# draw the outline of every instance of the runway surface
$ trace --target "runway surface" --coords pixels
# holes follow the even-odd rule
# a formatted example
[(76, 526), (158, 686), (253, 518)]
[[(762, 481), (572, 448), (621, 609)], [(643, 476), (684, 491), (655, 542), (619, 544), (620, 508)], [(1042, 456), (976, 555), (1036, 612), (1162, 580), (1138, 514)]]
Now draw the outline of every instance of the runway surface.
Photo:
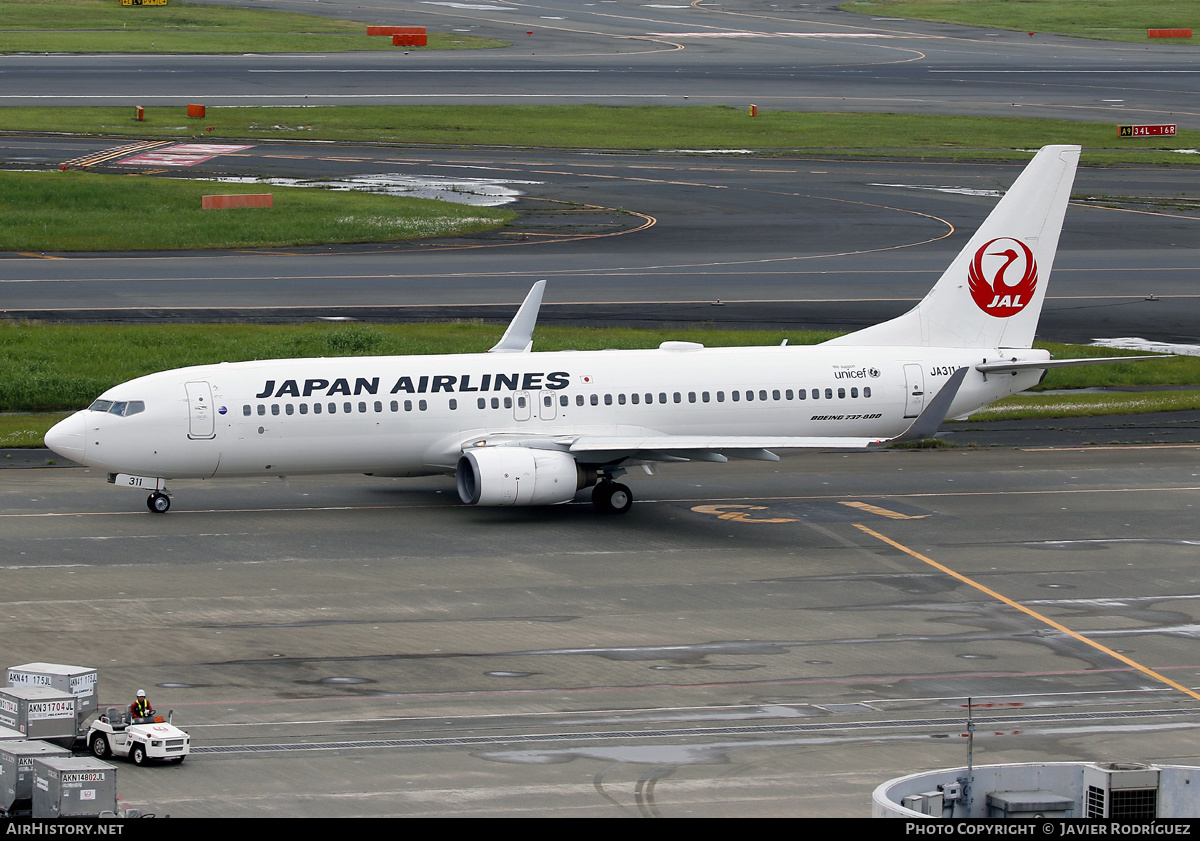
[(253, 5), (379, 23), (418, 25), (437, 31), (497, 38), (513, 44), (505, 49), (434, 52), (414, 50), (321, 55), (157, 56), (80, 56), (28, 55), (0, 57), (0, 73), (7, 81), (0, 105), (90, 105), (237, 104), (486, 103), (719, 104), (793, 110), (860, 111), (1026, 117), (1200, 126), (1200, 78), (1192, 47), (1104, 42), (872, 17), (841, 12), (828, 2), (791, 7), (763, 2), (651, 4), (623, 0), (459, 3), (377, 0), (371, 4), (268, 2)]
[[(514, 193), (517, 222), (493, 234), (450, 241), (184, 254), (8, 254), (0, 257), (0, 294), (11, 317), (97, 320), (355, 317), (390, 321), (471, 318), (506, 322), (534, 280), (550, 278), (542, 323), (677, 324), (850, 330), (884, 320), (909, 308), (924, 295), (1021, 168), (1017, 165), (774, 159), (682, 155), (576, 154), (557, 151), (408, 149), (271, 143), (254, 145), (187, 167), (150, 167), (120, 158), (95, 170), (198, 177), (251, 176), (309, 183), (351, 182), (469, 191), (478, 197)], [(1195, 170), (1151, 168), (1084, 169), (1078, 175), (1040, 328), (1042, 339), (1083, 342), (1116, 335), (1195, 344), (1200, 304), (1194, 281), (1200, 258), (1196, 245)], [(0, 137), (0, 154), (12, 166), (45, 168), (105, 147), (105, 140)]]
[(101, 704), (119, 704), (139, 686), (192, 734), (197, 752), (179, 767), (120, 768), (122, 800), (160, 814), (241, 816), (552, 815), (607, 816), (866, 815), (874, 786), (906, 771), (965, 763), (965, 703), (978, 703), (975, 761), (1122, 760), (1196, 764), (1196, 722), (1198, 685), (1196, 527), (1200, 469), (1193, 446), (810, 454), (773, 465), (669, 466), (659, 476), (630, 482), (639, 501), (627, 517), (598, 517), (586, 503), (534, 510), (471, 509), (457, 504), (449, 480), (310, 479), (281, 482), (179, 482), (171, 514), (150, 516), (141, 501), (84, 469), (0, 470), (0, 516), (5, 534), (5, 652), (12, 664), (38, 659), (99, 667)]

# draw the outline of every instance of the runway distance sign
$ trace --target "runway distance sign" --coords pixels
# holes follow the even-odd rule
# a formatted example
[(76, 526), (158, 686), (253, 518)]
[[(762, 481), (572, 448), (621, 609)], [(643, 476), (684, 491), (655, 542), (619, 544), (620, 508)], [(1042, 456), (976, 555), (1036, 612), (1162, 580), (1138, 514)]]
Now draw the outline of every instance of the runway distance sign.
[(1157, 125), (1118, 125), (1119, 137), (1176, 136), (1176, 124), (1159, 124)]

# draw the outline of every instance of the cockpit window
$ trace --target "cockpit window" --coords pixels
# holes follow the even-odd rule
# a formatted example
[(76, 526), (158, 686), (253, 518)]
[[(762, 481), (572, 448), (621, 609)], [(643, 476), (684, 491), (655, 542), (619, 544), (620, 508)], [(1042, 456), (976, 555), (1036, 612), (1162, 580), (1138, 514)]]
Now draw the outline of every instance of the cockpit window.
[(108, 413), (120, 416), (128, 416), (140, 413), (145, 411), (145, 405), (144, 401), (122, 401), (96, 400), (89, 406), (89, 410)]

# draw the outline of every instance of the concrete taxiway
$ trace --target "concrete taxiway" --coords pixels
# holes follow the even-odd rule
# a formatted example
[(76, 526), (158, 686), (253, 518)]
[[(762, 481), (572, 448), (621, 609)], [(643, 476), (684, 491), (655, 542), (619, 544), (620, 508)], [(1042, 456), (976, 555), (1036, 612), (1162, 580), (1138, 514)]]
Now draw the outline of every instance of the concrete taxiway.
[(441, 51), (397, 50), (309, 55), (145, 56), (22, 55), (0, 56), (0, 71), (8, 84), (0, 92), (0, 105), (206, 105), (483, 104), (723, 105), (791, 110), (948, 114), (1177, 124), (1181, 127), (1200, 127), (1200, 115), (1193, 106), (1200, 81), (1190, 69), (1194, 54), (1190, 46), (1129, 44), (891, 19), (841, 12), (833, 1), (811, 4), (648, 4), (637, 2), (443, 3), (418, 0), (382, 0), (371, 5), (262, 0), (253, 6), (348, 18), (362, 22), (427, 26), (431, 31), (477, 35), (509, 42), (507, 49)]
[(474, 509), (458, 505), (449, 479), (382, 480), (365, 477), (178, 483), (171, 514), (149, 515), (141, 499), (80, 468), (0, 471), (0, 522), (4, 531), (4, 654), (12, 664), (41, 659), (98, 667), (102, 704), (125, 704), (139, 686), (193, 734), (195, 753), (181, 767), (122, 768), (122, 799), (160, 815), (353, 815), (866, 815), (872, 787), (893, 775), (965, 762), (965, 704), (974, 699), (976, 762), (1076, 759), (1200, 762), (1195, 743), (1200, 677), (1194, 642), (1200, 607), (1195, 507), (1200, 503), (1200, 449), (1184, 446), (805, 454), (774, 464), (679, 465), (630, 483), (639, 500), (626, 517), (598, 517), (586, 503), (543, 509)]
[[(541, 324), (591, 324), (765, 326), (787, 329), (854, 329), (895, 317), (923, 297), (1020, 169), (1020, 164), (734, 158), (677, 154), (605, 154), (534, 150), (421, 150), (364, 146), (261, 143), (185, 167), (158, 169), (165, 176), (295, 178), (308, 183), (460, 183), (466, 191), (513, 190), (519, 219), (495, 233), (456, 240), (179, 254), (0, 254), (0, 281), (6, 314), (21, 318), (87, 320), (289, 320), (328, 316), (389, 321), (476, 318), (506, 321), (535, 280), (550, 279)], [(1200, 302), (1195, 290), (1197, 213), (1187, 197), (1196, 180), (1192, 171), (1133, 167), (1081, 169), (1062, 236), (1038, 338), (1081, 343), (1116, 335), (1195, 344)], [(0, 137), (0, 159), (12, 166), (47, 166), (105, 146), (102, 140)], [(97, 170), (141, 174), (147, 167), (115, 159)]]

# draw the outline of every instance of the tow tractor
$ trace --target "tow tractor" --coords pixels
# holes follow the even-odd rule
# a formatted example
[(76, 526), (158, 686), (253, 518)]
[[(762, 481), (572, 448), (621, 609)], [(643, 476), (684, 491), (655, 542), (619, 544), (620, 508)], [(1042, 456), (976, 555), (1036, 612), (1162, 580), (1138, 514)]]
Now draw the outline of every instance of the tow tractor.
[(124, 709), (109, 707), (91, 725), (86, 738), (87, 746), (95, 757), (102, 759), (113, 757), (129, 758), (140, 767), (152, 761), (168, 761), (175, 764), (183, 762), (190, 750), (190, 737), (187, 732), (176, 727), (170, 721), (171, 713), (166, 720), (152, 711), (150, 716), (130, 718)]

